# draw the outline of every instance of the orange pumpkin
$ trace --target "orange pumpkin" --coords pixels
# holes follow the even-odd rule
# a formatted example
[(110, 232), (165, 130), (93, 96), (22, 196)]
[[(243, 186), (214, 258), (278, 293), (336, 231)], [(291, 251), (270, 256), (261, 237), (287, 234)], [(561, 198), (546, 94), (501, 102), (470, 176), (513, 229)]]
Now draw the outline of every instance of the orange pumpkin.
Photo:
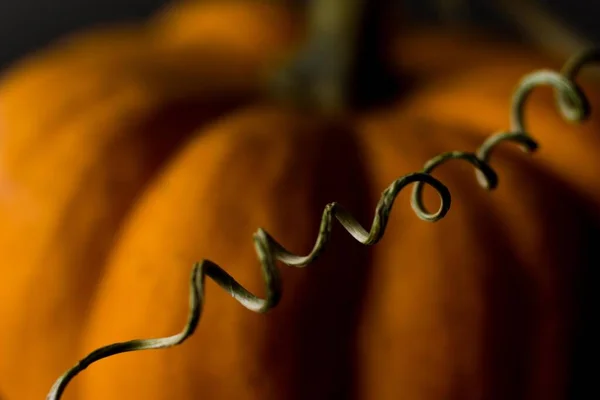
[[(455, 150), (474, 151), (490, 134), (507, 126), (511, 92), (522, 75), (553, 63), (513, 44), (490, 49), (489, 44), (428, 33), (404, 32), (392, 44), (398, 69), (417, 83), (390, 106), (330, 118), (267, 99), (260, 90), (267, 70), (296, 48), (301, 27), (279, 6), (257, 2), (182, 3), (144, 26), (113, 28), (73, 38), (16, 65), (0, 83), (0, 251), (2, 255), (0, 289), (0, 396), (2, 400), (41, 399), (58, 376), (89, 352), (105, 344), (140, 337), (164, 337), (178, 332), (186, 319), (190, 266), (201, 258), (215, 261), (252, 292), (264, 292), (251, 233), (261, 226), (293, 253), (307, 253), (313, 244), (324, 205), (336, 200), (367, 226), (381, 191), (400, 176), (421, 169), (425, 161), (440, 153)], [(527, 126), (543, 148), (533, 158), (508, 145), (496, 149), (491, 160), (501, 182), (492, 194), (478, 187), (471, 166), (457, 161), (434, 172), (452, 193), (452, 209), (442, 221), (431, 225), (415, 217), (406, 190), (399, 194), (384, 238), (374, 247), (363, 247), (337, 226), (322, 257), (305, 270), (281, 269), (284, 294), (278, 307), (264, 316), (247, 311), (208, 280), (206, 304), (199, 329), (184, 345), (163, 351), (127, 353), (103, 360), (71, 382), (64, 400), (241, 398), (246, 399), (515, 399), (567, 399), (578, 300), (577, 281), (598, 254), (587, 235), (598, 227), (600, 198), (598, 118), (575, 128), (561, 120), (549, 90), (533, 93), (527, 107)], [(436, 194), (426, 188), (425, 205), (435, 208)], [(587, 90), (592, 106), (600, 100)]]

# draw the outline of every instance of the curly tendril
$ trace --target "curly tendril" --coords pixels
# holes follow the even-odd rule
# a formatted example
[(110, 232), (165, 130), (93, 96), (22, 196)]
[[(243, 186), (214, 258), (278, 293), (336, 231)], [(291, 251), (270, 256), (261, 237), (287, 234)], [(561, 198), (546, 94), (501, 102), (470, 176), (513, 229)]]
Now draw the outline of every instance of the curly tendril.
[[(548, 85), (554, 88), (557, 107), (563, 117), (570, 122), (580, 122), (588, 118), (590, 111), (588, 100), (574, 81), (575, 77), (586, 64), (600, 61), (600, 49), (590, 49), (574, 56), (565, 64), (560, 73), (548, 70), (534, 72), (522, 78), (513, 95), (510, 131), (492, 134), (475, 153), (456, 151), (444, 153), (429, 160), (421, 171), (408, 174), (396, 180), (383, 192), (375, 210), (373, 221), (369, 231), (362, 227), (351, 214), (336, 202), (328, 204), (324, 209), (316, 242), (308, 255), (300, 256), (288, 251), (262, 228), (258, 229), (253, 238), (262, 273), (266, 286), (266, 298), (260, 298), (246, 289), (222, 268), (209, 260), (203, 260), (193, 266), (190, 283), (189, 313), (186, 325), (181, 332), (169, 337), (153, 339), (139, 339), (109, 345), (95, 350), (62, 375), (54, 384), (47, 396), (47, 400), (59, 400), (70, 381), (82, 371), (95, 362), (114, 355), (126, 352), (167, 348), (181, 344), (194, 333), (200, 320), (204, 301), (204, 280), (208, 276), (246, 308), (257, 313), (264, 313), (276, 307), (282, 296), (281, 276), (276, 265), (277, 261), (296, 267), (306, 267), (318, 258), (330, 239), (334, 217), (356, 240), (365, 245), (374, 245), (383, 237), (395, 199), (403, 188), (414, 183), (411, 201), (412, 208), (420, 219), (434, 223), (444, 218), (450, 209), (451, 193), (445, 185), (431, 175), (436, 168), (451, 160), (463, 160), (474, 166), (478, 182), (484, 189), (493, 190), (498, 184), (497, 174), (489, 163), (492, 152), (500, 144), (506, 141), (518, 144), (524, 152), (532, 153), (537, 150), (538, 144), (525, 129), (524, 116), (524, 106), (530, 93), (538, 86)], [(433, 214), (424, 207), (422, 196), (424, 184), (431, 186), (440, 196), (440, 208)]]

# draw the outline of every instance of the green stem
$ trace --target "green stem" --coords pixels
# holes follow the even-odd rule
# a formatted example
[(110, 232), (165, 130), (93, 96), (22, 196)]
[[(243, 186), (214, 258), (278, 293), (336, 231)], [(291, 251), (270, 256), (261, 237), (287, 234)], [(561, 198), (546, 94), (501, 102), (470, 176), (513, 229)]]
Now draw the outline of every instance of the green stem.
[(305, 45), (292, 61), (278, 71), (272, 86), (275, 95), (292, 101), (298, 105), (306, 106), (328, 113), (339, 113), (350, 108), (363, 107), (386, 100), (396, 87), (386, 55), (386, 38), (384, 14), (390, 3), (383, 0), (311, 0), (307, 10), (307, 36)]

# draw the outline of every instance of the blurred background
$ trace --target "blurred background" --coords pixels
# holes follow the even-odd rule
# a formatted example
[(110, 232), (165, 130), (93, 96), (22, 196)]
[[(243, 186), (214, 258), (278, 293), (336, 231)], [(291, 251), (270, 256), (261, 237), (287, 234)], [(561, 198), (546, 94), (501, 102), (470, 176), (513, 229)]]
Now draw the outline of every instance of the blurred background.
[[(600, 2), (587, 0), (390, 0), (398, 3), (418, 23), (454, 24), (482, 26), (503, 34), (512, 36), (516, 39), (530, 42), (562, 58), (566, 57), (586, 45), (600, 42), (600, 26), (597, 22), (597, 16), (600, 9)], [(53, 40), (71, 32), (87, 27), (118, 21), (129, 21), (142, 19), (166, 4), (167, 0), (0, 0), (0, 70), (24, 54), (46, 45)]]

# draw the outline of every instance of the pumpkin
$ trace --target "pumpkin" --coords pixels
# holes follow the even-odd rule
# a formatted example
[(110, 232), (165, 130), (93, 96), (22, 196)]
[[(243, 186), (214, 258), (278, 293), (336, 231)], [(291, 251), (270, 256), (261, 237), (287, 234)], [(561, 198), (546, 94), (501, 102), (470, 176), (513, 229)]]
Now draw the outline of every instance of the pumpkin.
[[(402, 31), (389, 43), (396, 71), (415, 84), (389, 105), (331, 116), (270, 99), (262, 91), (265, 74), (297, 48), (303, 25), (279, 5), (264, 2), (230, 1), (179, 3), (141, 26), (111, 27), (72, 37), (19, 63), (5, 73), (0, 86), (0, 266), (0, 397), (4, 400), (43, 398), (59, 375), (91, 351), (106, 344), (136, 338), (168, 336), (180, 331), (186, 320), (190, 267), (203, 258), (217, 263), (253, 293), (265, 294), (252, 235), (260, 226), (293, 253), (306, 254), (312, 249), (324, 206), (335, 200), (362, 224), (367, 227), (381, 192), (399, 177), (422, 169), (426, 159), (453, 150), (475, 151), (491, 133), (507, 128), (511, 93), (522, 75), (555, 63), (516, 44), (490, 45), (493, 39), (473, 41), (461, 34)], [(490, 161), (501, 183), (491, 194), (480, 187), (468, 162), (449, 163), (433, 173), (452, 193), (452, 209), (435, 225), (420, 220), (410, 207), (410, 190), (399, 192), (384, 237), (374, 247), (361, 246), (337, 224), (323, 255), (306, 269), (282, 268), (283, 295), (277, 308), (264, 315), (250, 312), (207, 279), (206, 302), (198, 330), (181, 346), (162, 351), (125, 353), (99, 362), (71, 382), (62, 399), (326, 399), (334, 398), (439, 400), (444, 399), (566, 399), (573, 381), (575, 339), (579, 333), (580, 282), (599, 255), (589, 236), (598, 229), (600, 199), (598, 118), (579, 126), (568, 125), (557, 112), (551, 90), (532, 93), (526, 107), (527, 128), (542, 146), (533, 158), (508, 144), (496, 148)], [(424, 206), (434, 210), (437, 200), (435, 190), (424, 188)], [(588, 84), (584, 86), (592, 107), (600, 101)]]

